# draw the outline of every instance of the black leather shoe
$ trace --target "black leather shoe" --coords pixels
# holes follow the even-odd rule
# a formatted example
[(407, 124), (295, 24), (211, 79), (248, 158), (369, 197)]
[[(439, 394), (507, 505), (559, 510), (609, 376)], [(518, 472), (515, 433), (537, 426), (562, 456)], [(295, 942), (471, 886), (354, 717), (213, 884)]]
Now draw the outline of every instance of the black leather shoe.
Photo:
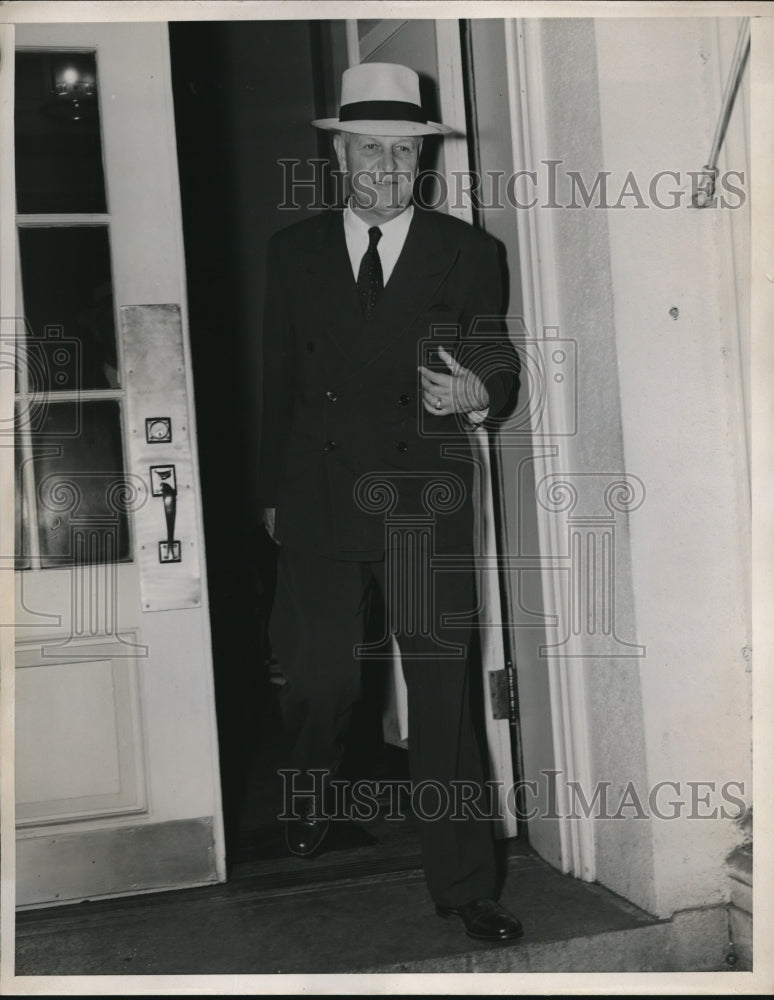
[(467, 935), (477, 940), (496, 942), (512, 941), (522, 936), (523, 928), (518, 919), (507, 911), (493, 899), (481, 898), (472, 901), (455, 908), (436, 904), (436, 913), (445, 919), (452, 915), (456, 915), (462, 918)]
[(319, 817), (315, 818), (313, 806), (309, 805), (302, 810), (300, 819), (286, 820), (285, 830), (286, 844), (290, 852), (296, 855), (307, 857), (313, 855), (320, 847), (330, 827), (330, 819), (320, 811)]

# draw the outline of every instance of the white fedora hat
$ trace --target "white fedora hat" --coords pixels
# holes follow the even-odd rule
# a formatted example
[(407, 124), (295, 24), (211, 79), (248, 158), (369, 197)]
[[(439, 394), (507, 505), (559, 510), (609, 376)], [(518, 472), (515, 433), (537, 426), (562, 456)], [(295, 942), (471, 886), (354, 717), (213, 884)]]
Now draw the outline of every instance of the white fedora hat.
[(363, 63), (345, 70), (342, 76), (341, 104), (338, 118), (322, 119), (311, 122), (318, 128), (362, 134), (395, 136), (443, 134), (453, 131), (449, 126), (427, 120), (421, 106), (418, 73), (404, 65), (385, 63)]

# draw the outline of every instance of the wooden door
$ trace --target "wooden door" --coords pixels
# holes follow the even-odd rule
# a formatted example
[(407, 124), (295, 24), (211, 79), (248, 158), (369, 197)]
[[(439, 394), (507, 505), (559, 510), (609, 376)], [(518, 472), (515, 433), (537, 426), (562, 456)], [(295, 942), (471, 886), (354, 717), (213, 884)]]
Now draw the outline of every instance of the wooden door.
[(16, 302), (2, 302), (2, 316), (16, 316), (16, 708), (17, 906), (26, 906), (223, 881), (225, 869), (207, 594), (198, 473), (167, 24), (17, 24), (15, 34)]

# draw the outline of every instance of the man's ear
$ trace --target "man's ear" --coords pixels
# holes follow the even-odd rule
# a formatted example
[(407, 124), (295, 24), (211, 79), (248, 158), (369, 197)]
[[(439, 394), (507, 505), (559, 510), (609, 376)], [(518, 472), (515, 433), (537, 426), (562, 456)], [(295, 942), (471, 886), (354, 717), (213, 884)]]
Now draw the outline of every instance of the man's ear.
[(346, 139), (339, 133), (335, 133), (333, 136), (333, 141), (334, 147), (337, 157), (339, 163), (339, 167), (342, 173), (347, 173), (346, 150)]

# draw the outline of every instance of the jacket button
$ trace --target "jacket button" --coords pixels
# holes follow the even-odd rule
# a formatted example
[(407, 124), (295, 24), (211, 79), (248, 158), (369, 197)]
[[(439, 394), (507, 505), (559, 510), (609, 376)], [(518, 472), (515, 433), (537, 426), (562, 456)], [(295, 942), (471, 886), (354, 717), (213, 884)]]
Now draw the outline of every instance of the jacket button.
[(326, 397), (330, 402), (334, 402), (336, 401), (338, 397), (336, 393), (332, 391), (327, 391), (326, 393)]
[(325, 443), (323, 451), (327, 453), (334, 451), (336, 449), (337, 445), (335, 441), (330, 440)]
[(405, 441), (398, 442), (396, 447), (399, 452), (404, 453), (408, 450), (408, 446)]
[(408, 394), (402, 394), (399, 398), (398, 402), (400, 406), (405, 406), (409, 404), (411, 400), (411, 396)]

